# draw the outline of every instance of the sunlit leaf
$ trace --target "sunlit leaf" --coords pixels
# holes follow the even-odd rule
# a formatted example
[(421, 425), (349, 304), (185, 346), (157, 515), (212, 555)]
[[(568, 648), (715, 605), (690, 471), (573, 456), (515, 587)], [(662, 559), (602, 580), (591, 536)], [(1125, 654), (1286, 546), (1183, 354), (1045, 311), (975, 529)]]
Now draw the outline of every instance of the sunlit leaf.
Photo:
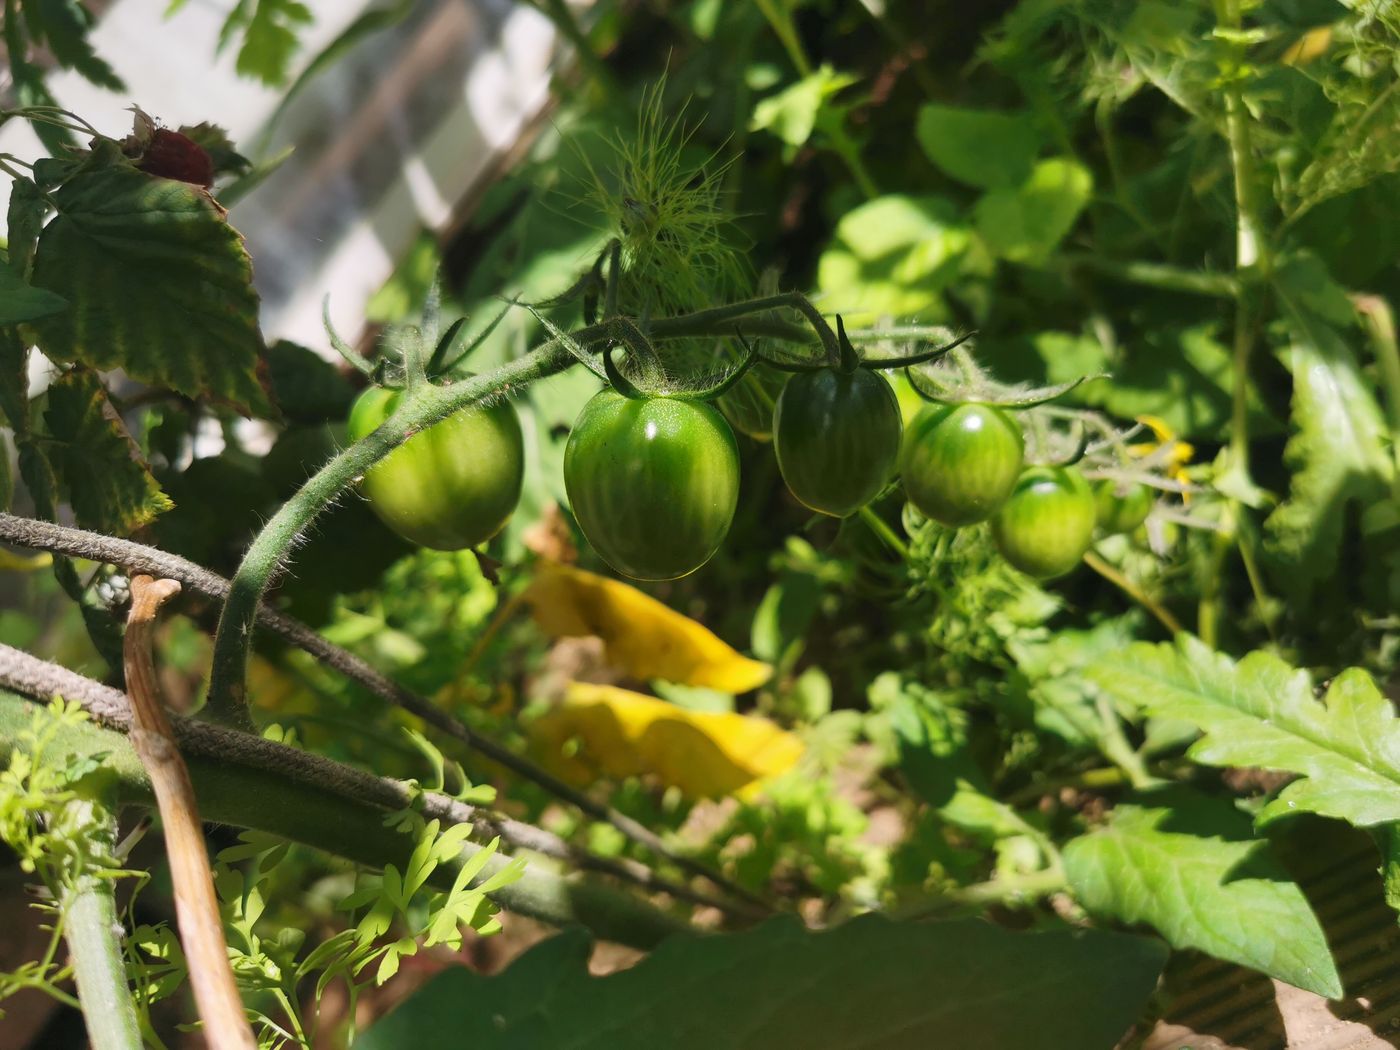
[(755, 108), (751, 125), (751, 130), (769, 130), (790, 146), (801, 146), (809, 139), (829, 99), (857, 81), (855, 77), (835, 71), (832, 67), (825, 65), (788, 88), (759, 102)]
[(544, 562), (524, 595), (538, 624), (546, 632), (557, 637), (597, 636), (604, 642), (608, 661), (631, 677), (645, 680), (655, 678), (737, 694), (759, 687), (770, 677), (771, 667), (741, 655), (700, 624), (625, 583), (571, 567)]
[(1158, 929), (1174, 947), (1197, 949), (1328, 997), (1339, 998), (1343, 989), (1319, 922), (1300, 889), (1270, 856), (1266, 841), (1253, 837), (1249, 819), (1227, 802), (1178, 790), (1155, 806), (1121, 805), (1114, 810), (1108, 826), (1070, 842), (1064, 849), (1065, 869), (1076, 897), (1088, 910), (1130, 923), (1145, 922)]
[(1261, 810), (1262, 821), (1307, 811), (1365, 826), (1400, 821), (1400, 723), (1391, 704), (1364, 670), (1350, 669), (1335, 677), (1322, 700), (1316, 699), (1309, 674), (1293, 669), (1272, 653), (1254, 652), (1237, 663), (1184, 633), (1173, 644), (1135, 644), (1091, 666), (1086, 675), (1124, 705), (1140, 707), (1150, 713), (1192, 723), (1205, 734), (1190, 750), (1191, 758), (1206, 765), (1265, 768), (1300, 775)]
[(647, 775), (692, 797), (715, 797), (734, 793), (791, 769), (804, 753), (801, 740), (766, 719), (727, 712), (700, 712), (688, 710), (658, 699), (613, 686), (571, 683), (563, 703), (531, 724), (532, 741), (544, 760), (577, 783), (591, 783), (601, 776), (616, 779)]
[(1042, 262), (1071, 229), (1090, 197), (1094, 179), (1088, 170), (1073, 160), (1056, 158), (1039, 162), (1023, 184), (991, 190), (976, 204), (975, 217), (978, 231), (994, 254), (1015, 262), (1035, 264)]

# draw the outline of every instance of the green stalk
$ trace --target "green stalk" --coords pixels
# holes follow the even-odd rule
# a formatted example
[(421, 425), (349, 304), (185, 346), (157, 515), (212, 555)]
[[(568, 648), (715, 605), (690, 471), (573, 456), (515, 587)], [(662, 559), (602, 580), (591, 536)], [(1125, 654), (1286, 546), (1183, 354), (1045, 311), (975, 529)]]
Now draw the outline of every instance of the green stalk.
[(1165, 291), (1232, 299), (1238, 297), (1240, 286), (1238, 279), (1234, 275), (1184, 269), (1166, 264), (1143, 261), (1119, 261), (1088, 253), (1062, 253), (1061, 260), (1068, 266), (1085, 269), (1122, 282)]
[[(76, 872), (62, 899), (63, 931), (72, 959), (80, 1006), (93, 1050), (139, 1050), (142, 1046), (139, 1024), (126, 973), (122, 943), (123, 930), (116, 907), (113, 879), (91, 870)], [(87, 826), (86, 834), (110, 851), (115, 842), (116, 822), (109, 810), (86, 798), (68, 803), (61, 818), (65, 824), (78, 830)]]
[(1378, 296), (1357, 296), (1355, 302), (1370, 338), (1385, 392), (1387, 415), (1395, 464), (1392, 480), (1392, 491), (1396, 502), (1400, 505), (1400, 352), (1393, 313), (1387, 301)]
[(784, 48), (800, 76), (805, 77), (812, 73), (812, 65), (806, 54), (789, 13), (781, 0), (755, 0), (756, 5), (768, 22)]
[(219, 621), (214, 644), (208, 709), (213, 718), (232, 724), (249, 725), (244, 678), (257, 609), (271, 581), (283, 565), (289, 551), (314, 519), (372, 466), (411, 436), (457, 411), (559, 371), (571, 364), (574, 358), (553, 342), (486, 375), (474, 377), (443, 387), (425, 385), (407, 392), (390, 418), (367, 437), (336, 455), (278, 510), (251, 544), (232, 580), (230, 593)]
[(908, 560), (909, 550), (907, 544), (902, 541), (889, 525), (867, 505), (861, 507), (858, 513), (862, 521), (902, 560)]

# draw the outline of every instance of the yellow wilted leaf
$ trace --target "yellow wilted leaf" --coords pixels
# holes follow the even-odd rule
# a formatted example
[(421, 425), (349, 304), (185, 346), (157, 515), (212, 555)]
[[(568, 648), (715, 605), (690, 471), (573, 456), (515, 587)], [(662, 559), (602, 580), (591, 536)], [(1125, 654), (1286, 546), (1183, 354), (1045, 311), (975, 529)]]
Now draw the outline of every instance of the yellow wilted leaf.
[(658, 678), (679, 684), (698, 686), (735, 694), (756, 688), (769, 679), (772, 670), (767, 664), (744, 657), (703, 626), (625, 583), (567, 566), (544, 562), (524, 595), (540, 628), (554, 636), (598, 636), (604, 643), (608, 661), (632, 677), (644, 679)]
[[(766, 719), (729, 712), (696, 712), (619, 687), (571, 682), (563, 703), (534, 722), (530, 730), (532, 743), (544, 762), (562, 776), (582, 785), (601, 777), (616, 779), (649, 774), (693, 799), (752, 791), (760, 782), (792, 769), (803, 753), (801, 740)], [(574, 741), (578, 747), (565, 750)]]

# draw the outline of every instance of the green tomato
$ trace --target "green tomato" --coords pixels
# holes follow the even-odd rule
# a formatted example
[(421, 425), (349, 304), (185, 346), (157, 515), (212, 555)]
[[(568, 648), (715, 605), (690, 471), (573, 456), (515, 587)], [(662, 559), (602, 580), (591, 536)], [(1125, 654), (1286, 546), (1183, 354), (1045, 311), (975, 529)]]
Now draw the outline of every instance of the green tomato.
[[(511, 403), (503, 401), (489, 408), (467, 408), (412, 436), (367, 472), (360, 486), (375, 514), (396, 533), (415, 544), (439, 550), (454, 550), (479, 546), (500, 531), (519, 502), (523, 477), (523, 440), (519, 422)], [(348, 427), (349, 440), (358, 441), (372, 432), (392, 414), (403, 392), (373, 387), (361, 394), (352, 407)]]
[(958, 527), (988, 519), (1007, 499), (1015, 485), (1023, 463), (1024, 439), (1018, 422), (1005, 410), (987, 404), (931, 405), (925, 408), (905, 434), (899, 465), (906, 496), (925, 516), (949, 526)]
[(794, 375), (783, 388), (774, 414), (774, 443), (780, 471), (793, 496), (810, 509), (836, 517), (849, 516), (875, 497), (886, 483), (899, 452), (902, 424), (898, 403), (888, 383), (876, 373), (858, 368), (850, 376), (824, 367), (819, 371)]
[(1096, 506), (1093, 492), (1081, 473), (1073, 467), (1032, 467), (1021, 475), (1011, 495), (992, 519), (992, 534), (1002, 556), (1014, 567), (1034, 577), (1047, 579), (1062, 575), (1077, 566), (1091, 544), (1096, 518)]
[(1146, 519), (1154, 506), (1156, 498), (1155, 492), (1148, 486), (1138, 483), (1129, 483), (1124, 491), (1120, 492), (1119, 484), (1111, 479), (1102, 479), (1094, 487), (1098, 526), (1106, 534), (1130, 533), (1137, 529)]
[(641, 580), (666, 580), (686, 576), (708, 562), (728, 532), (737, 504), (739, 484), (738, 450), (731, 428), (717, 410), (703, 403), (664, 398), (629, 399), (609, 389), (599, 392), (584, 406), (570, 434), (564, 457), (564, 476), (567, 493), (580, 528), (597, 553), (619, 573)]

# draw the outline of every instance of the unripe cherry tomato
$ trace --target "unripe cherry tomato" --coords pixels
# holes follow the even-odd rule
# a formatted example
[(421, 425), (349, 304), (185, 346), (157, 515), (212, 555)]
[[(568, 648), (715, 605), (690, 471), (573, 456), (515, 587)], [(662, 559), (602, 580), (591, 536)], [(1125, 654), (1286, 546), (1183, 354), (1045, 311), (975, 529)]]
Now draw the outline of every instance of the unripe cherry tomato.
[(849, 375), (824, 367), (819, 371), (792, 375), (780, 394), (774, 416), (774, 443), (780, 471), (792, 494), (809, 509), (842, 518), (856, 512), (883, 489), (899, 452), (902, 424), (898, 403), (888, 383), (876, 373), (858, 368)]
[[(504, 525), (519, 502), (523, 477), (523, 439), (518, 419), (511, 403), (503, 401), (488, 408), (469, 407), (412, 436), (367, 472), (360, 485), (375, 514), (400, 536), (422, 546), (442, 551), (475, 547), (492, 538)], [(351, 442), (367, 436), (391, 415), (403, 392), (370, 387), (353, 404), (347, 429)]]
[(1081, 473), (1074, 467), (1033, 467), (1022, 473), (1011, 495), (992, 519), (992, 534), (1002, 556), (1014, 567), (1034, 577), (1047, 579), (1062, 575), (1077, 566), (1091, 544), (1096, 517), (1094, 493)]
[(739, 484), (738, 450), (729, 425), (715, 409), (703, 403), (661, 397), (630, 399), (607, 388), (593, 397), (584, 407), (574, 425), (565, 450), (564, 476), (567, 493), (580, 529), (599, 555), (617, 571), (640, 580), (668, 580), (688, 575), (710, 560), (728, 532), (737, 504)]
[(1155, 504), (1156, 494), (1150, 487), (1139, 483), (1129, 483), (1125, 492), (1120, 490), (1119, 483), (1111, 479), (1102, 479), (1094, 487), (1098, 526), (1106, 534), (1130, 533), (1143, 524)]
[(958, 405), (929, 405), (906, 431), (898, 464), (907, 498), (926, 516), (948, 526), (963, 526), (987, 519), (1004, 503), (1015, 485), (1023, 463), (1024, 437), (1014, 416), (996, 406), (974, 403)]

